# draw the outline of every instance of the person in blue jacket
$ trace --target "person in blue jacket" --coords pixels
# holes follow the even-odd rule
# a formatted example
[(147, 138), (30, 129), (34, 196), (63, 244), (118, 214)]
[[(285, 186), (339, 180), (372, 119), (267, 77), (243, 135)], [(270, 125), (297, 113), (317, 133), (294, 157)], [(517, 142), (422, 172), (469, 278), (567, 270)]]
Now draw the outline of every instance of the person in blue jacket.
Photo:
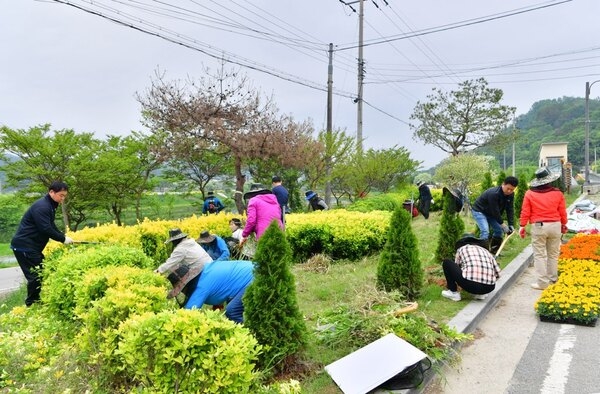
[(218, 236), (211, 234), (207, 230), (203, 230), (197, 240), (196, 240), (209, 255), (214, 261), (228, 260), (230, 256), (230, 251), (228, 246), (224, 239)]
[(225, 316), (232, 321), (239, 323), (243, 323), (244, 306), (242, 300), (246, 290), (254, 279), (254, 262), (243, 260), (229, 260), (227, 261), (215, 261), (205, 264), (203, 269), (200, 274), (195, 290), (191, 294), (184, 307), (187, 309), (200, 308), (205, 304), (214, 306), (226, 303), (225, 312)]
[(209, 191), (203, 203), (203, 207), (202, 212), (204, 214), (217, 214), (224, 209), (224, 205), (219, 198), (215, 196), (213, 191)]

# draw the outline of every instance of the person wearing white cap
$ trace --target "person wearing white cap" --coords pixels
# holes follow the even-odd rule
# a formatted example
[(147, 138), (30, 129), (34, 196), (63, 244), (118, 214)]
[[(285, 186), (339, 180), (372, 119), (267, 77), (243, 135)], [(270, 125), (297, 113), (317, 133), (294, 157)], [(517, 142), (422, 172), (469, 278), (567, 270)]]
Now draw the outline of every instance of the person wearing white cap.
[(532, 289), (543, 290), (557, 280), (558, 272), (557, 268), (562, 235), (567, 232), (567, 221), (566, 204), (564, 196), (560, 189), (552, 186), (552, 182), (556, 181), (561, 175), (550, 172), (545, 166), (536, 170), (535, 177), (530, 183), (530, 188), (525, 194), (521, 210), (519, 234), (521, 238), (525, 238), (527, 224), (531, 224), (531, 231), (534, 265), (537, 277), (537, 282), (531, 284)]

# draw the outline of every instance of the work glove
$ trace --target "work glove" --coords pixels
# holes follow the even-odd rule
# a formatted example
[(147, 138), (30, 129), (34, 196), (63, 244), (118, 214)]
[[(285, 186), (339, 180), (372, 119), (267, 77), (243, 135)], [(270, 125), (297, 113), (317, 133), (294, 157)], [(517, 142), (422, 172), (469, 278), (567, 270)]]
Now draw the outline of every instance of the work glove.
[(67, 236), (65, 236), (64, 244), (66, 245), (73, 244), (74, 240), (71, 238)]
[(432, 206), (435, 202), (434, 199), (431, 199), (431, 204)]
[(507, 235), (509, 235), (513, 233), (515, 229), (514, 230), (514, 226), (510, 225), (508, 227)]
[(519, 230), (519, 236), (523, 239), (525, 238), (526, 234), (526, 232), (525, 227), (520, 227)]
[(502, 224), (501, 227), (504, 233), (508, 233), (509, 231), (509, 227), (504, 224)]
[(567, 226), (563, 224), (562, 226), (561, 224), (561, 232), (562, 234), (566, 234), (568, 231), (568, 230)]
[(242, 236), (239, 241), (238, 243), (238, 247), (241, 248), (245, 242), (246, 242), (247, 238)]

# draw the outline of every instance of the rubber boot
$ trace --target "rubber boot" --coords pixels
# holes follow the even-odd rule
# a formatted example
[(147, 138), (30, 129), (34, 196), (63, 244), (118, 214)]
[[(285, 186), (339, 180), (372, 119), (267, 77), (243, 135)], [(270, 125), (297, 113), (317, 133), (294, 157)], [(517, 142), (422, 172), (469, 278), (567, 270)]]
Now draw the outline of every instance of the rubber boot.
[(493, 237), (490, 242), (490, 247), (489, 249), (491, 254), (495, 255), (500, 247), (503, 241), (503, 238)]

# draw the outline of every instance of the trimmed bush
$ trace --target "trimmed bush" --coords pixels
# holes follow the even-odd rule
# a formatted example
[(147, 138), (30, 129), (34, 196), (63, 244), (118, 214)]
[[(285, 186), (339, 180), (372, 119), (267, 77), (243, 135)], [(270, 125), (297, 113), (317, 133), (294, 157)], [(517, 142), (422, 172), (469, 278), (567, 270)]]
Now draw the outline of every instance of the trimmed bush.
[(261, 347), (247, 329), (226, 319), (218, 312), (194, 310), (179, 310), (172, 312), (148, 313), (132, 317), (123, 323), (118, 331), (121, 339), (115, 352), (122, 362), (120, 367), (114, 369), (115, 373), (124, 372), (139, 388), (135, 392), (155, 393), (248, 393), (257, 376), (253, 366)]
[(111, 266), (127, 266), (151, 269), (155, 267), (155, 263), (140, 250), (127, 247), (112, 245), (101, 245), (93, 247), (78, 246), (55, 258), (47, 259), (44, 268), (44, 277), (41, 295), (41, 299), (48, 307), (50, 311), (68, 319), (74, 319), (75, 297), (75, 291), (79, 287), (86, 271), (93, 268)]

